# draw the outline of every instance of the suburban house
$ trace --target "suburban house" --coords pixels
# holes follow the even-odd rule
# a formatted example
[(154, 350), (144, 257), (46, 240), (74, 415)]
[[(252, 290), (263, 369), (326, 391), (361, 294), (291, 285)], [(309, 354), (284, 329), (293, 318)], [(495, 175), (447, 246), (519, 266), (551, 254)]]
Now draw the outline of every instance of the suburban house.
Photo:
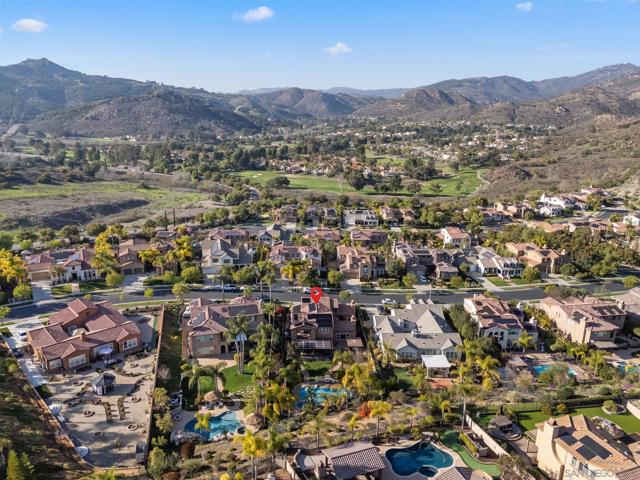
[(561, 195), (555, 196), (549, 196), (543, 193), (537, 202), (543, 205), (551, 207), (558, 207), (561, 209), (574, 209), (576, 201), (573, 197), (565, 196)]
[(322, 213), (322, 222), (324, 226), (340, 226), (341, 222), (341, 218), (335, 208), (331, 207), (324, 207)]
[(460, 354), (455, 348), (462, 343), (461, 336), (451, 327), (445, 318), (442, 307), (438, 305), (419, 303), (410, 303), (403, 309), (392, 309), (388, 315), (374, 315), (373, 320), (374, 328), (378, 341), (383, 349), (388, 347), (399, 359), (413, 361), (420, 360), (422, 356), (441, 357), (448, 364), (453, 361), (459, 360)]
[(453, 226), (449, 226), (441, 229), (439, 233), (439, 237), (443, 239), (443, 245), (446, 247), (462, 248), (463, 249), (471, 247), (471, 236), (465, 231), (458, 227)]
[(412, 273), (418, 276), (425, 276), (434, 268), (434, 258), (429, 248), (422, 246), (417, 246), (406, 243), (394, 243), (392, 250), (393, 255), (399, 260), (403, 262), (407, 273)]
[(321, 241), (339, 242), (341, 238), (341, 231), (336, 228), (327, 228), (323, 227), (308, 231), (304, 237), (310, 240)]
[(378, 245), (382, 245), (386, 242), (388, 235), (386, 232), (380, 230), (366, 229), (359, 230), (350, 230), (350, 240), (352, 245), (357, 246), (368, 247), (372, 247)]
[(345, 280), (354, 279), (362, 281), (371, 281), (385, 275), (385, 262), (377, 256), (375, 252), (371, 252), (362, 247), (342, 246), (337, 246), (337, 256), (339, 263), (339, 270)]
[(248, 319), (250, 334), (264, 319), (261, 302), (251, 297), (241, 296), (233, 299), (228, 304), (218, 304), (204, 298), (198, 298), (191, 301), (183, 314), (183, 356), (189, 358), (210, 357), (229, 353), (229, 347), (235, 343), (227, 340), (228, 320), (242, 316)]
[(285, 205), (281, 207), (276, 211), (275, 218), (276, 222), (281, 223), (297, 223), (298, 205)]
[(335, 348), (362, 347), (362, 340), (357, 336), (356, 325), (356, 313), (355, 302), (344, 303), (335, 298), (326, 295), (321, 297), (318, 303), (314, 303), (309, 297), (303, 297), (300, 303), (292, 306), (290, 312), (290, 324), (291, 340), (297, 349), (311, 351), (327, 351)]
[(590, 344), (598, 348), (605, 349), (617, 348), (615, 341), (617, 334), (622, 330), (626, 317), (626, 313), (619, 305), (614, 302), (592, 297), (581, 299), (574, 297), (569, 297), (565, 299), (556, 299), (552, 297), (546, 297), (540, 302), (539, 307), (546, 312), (557, 328), (561, 332), (571, 341), (582, 344)]
[(202, 254), (202, 258), (201, 263), (203, 274), (208, 275), (214, 275), (219, 274), (223, 266), (243, 266), (253, 264), (253, 253), (249, 251), (242, 245), (233, 246), (227, 240), (217, 239), (206, 239), (201, 242)]
[(492, 338), (500, 345), (503, 350), (514, 348), (516, 342), (522, 335), (525, 331), (533, 337), (533, 342), (537, 342), (537, 329), (531, 323), (523, 324), (505, 301), (480, 294), (477, 294), (472, 297), (465, 298), (463, 304), (464, 308), (469, 314), (471, 318), (478, 326), (480, 336), (487, 336)]
[(593, 421), (583, 415), (565, 416), (551, 418), (536, 425), (535, 442), (537, 449), (538, 466), (550, 479), (557, 480), (606, 478), (616, 480), (633, 480), (640, 479), (640, 444), (635, 438), (626, 436), (621, 439), (615, 439), (606, 431), (595, 425)]
[(32, 282), (41, 281), (49, 281), (53, 284), (67, 283), (74, 281), (80, 281), (93, 280), (99, 277), (96, 271), (91, 265), (91, 261), (94, 255), (93, 249), (83, 247), (76, 249), (69, 249), (53, 250), (41, 253), (30, 255), (25, 258), (25, 265), (29, 278)]
[(242, 243), (244, 243), (250, 240), (250, 233), (247, 229), (236, 227), (231, 229), (227, 228), (215, 228), (209, 231), (207, 235), (207, 239), (212, 240), (219, 239), (224, 240), (233, 246), (236, 246)]
[(137, 238), (130, 239), (121, 241), (118, 248), (117, 258), (121, 272), (125, 275), (144, 274), (144, 263), (140, 261), (138, 254), (140, 251), (148, 249), (149, 245), (145, 239)]
[(474, 470), (468, 467), (464, 467), (454, 466), (437, 475), (433, 480), (491, 480), (492, 478), (490, 475), (481, 470)]
[(350, 210), (345, 210), (343, 214), (343, 221), (346, 226), (354, 226), (377, 227), (379, 223), (378, 217), (373, 211), (366, 209), (352, 209)]
[(635, 287), (617, 298), (620, 308), (626, 312), (627, 317), (636, 321), (640, 320), (640, 287)]
[(470, 257), (473, 261), (471, 268), (471, 272), (477, 272), (484, 276), (497, 276), (501, 278), (513, 278), (522, 276), (523, 266), (516, 257), (502, 257), (492, 250), (484, 247), (478, 247), (474, 256)]
[(550, 248), (541, 248), (532, 243), (522, 243), (506, 242), (505, 248), (527, 266), (537, 268), (543, 273), (557, 273), (562, 265), (570, 261), (567, 255), (561, 254)]
[(515, 218), (523, 218), (525, 213), (532, 210), (527, 204), (520, 203), (516, 203), (496, 202), (494, 205), (494, 210), (499, 213), (506, 217)]
[(66, 307), (50, 317), (48, 326), (28, 331), (27, 340), (34, 353), (35, 359), (45, 371), (67, 371), (85, 367), (102, 355), (109, 355), (113, 353), (131, 354), (143, 349), (140, 330), (137, 324), (125, 317), (108, 302), (95, 302), (79, 297), (70, 302)]
[(272, 245), (280, 241), (289, 239), (290, 230), (283, 228), (279, 223), (274, 223), (266, 228), (258, 231), (257, 238), (258, 243)]
[[(339, 446), (321, 450), (322, 460), (319, 465), (314, 465), (314, 470), (316, 474), (316, 478), (334, 478), (337, 480), (346, 480), (358, 478), (380, 479), (385, 466), (380, 453), (377, 447), (371, 443), (359, 441), (344, 444)], [(326, 474), (330, 472), (333, 474), (330, 477)]]
[(272, 245), (269, 258), (277, 268), (282, 268), (289, 260), (295, 260), (308, 261), (311, 267), (316, 269), (320, 268), (322, 261), (322, 255), (319, 248), (312, 246), (299, 246), (289, 241), (282, 241)]
[(564, 210), (562, 207), (555, 205), (542, 205), (536, 210), (539, 214), (545, 217), (557, 217), (562, 216)]
[(380, 214), (384, 223), (388, 226), (393, 227), (397, 226), (403, 222), (403, 216), (401, 210), (397, 208), (392, 208), (385, 205), (380, 210)]

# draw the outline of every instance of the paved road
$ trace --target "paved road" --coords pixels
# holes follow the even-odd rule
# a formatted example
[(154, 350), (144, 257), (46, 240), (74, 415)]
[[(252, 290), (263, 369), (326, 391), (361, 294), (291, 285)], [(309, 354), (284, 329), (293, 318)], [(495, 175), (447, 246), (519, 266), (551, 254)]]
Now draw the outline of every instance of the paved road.
[[(55, 300), (14, 308), (6, 320), (15, 320), (56, 311), (64, 307), (67, 303), (62, 300)], [(535, 287), (509, 291), (493, 292), (497, 297), (509, 301), (524, 301), (539, 300), (545, 296), (543, 288)], [(398, 293), (393, 294), (375, 292), (369, 293), (353, 292), (352, 297), (358, 304), (367, 305), (378, 305), (383, 298), (389, 298), (400, 303), (406, 303), (406, 294)], [(101, 300), (107, 300), (115, 304), (146, 301), (141, 293), (112, 293), (108, 294), (94, 294), (92, 299)], [(431, 297), (434, 302), (439, 304), (462, 303), (463, 299), (473, 294), (475, 291), (441, 292), (434, 290)], [(604, 291), (613, 293), (625, 291), (622, 284), (618, 282), (607, 281), (603, 283), (596, 283), (580, 287), (592, 292)], [(303, 294), (299, 292), (274, 290), (273, 297), (283, 302), (297, 302)], [(187, 300), (201, 296), (210, 299), (222, 299), (222, 293), (218, 291), (193, 291), (186, 295)], [(169, 290), (157, 290), (153, 300), (173, 300), (174, 297)], [(412, 294), (415, 299), (428, 299), (430, 294)], [(225, 299), (229, 299), (239, 294), (239, 292), (224, 292)], [(478, 294), (483, 290), (477, 289)]]

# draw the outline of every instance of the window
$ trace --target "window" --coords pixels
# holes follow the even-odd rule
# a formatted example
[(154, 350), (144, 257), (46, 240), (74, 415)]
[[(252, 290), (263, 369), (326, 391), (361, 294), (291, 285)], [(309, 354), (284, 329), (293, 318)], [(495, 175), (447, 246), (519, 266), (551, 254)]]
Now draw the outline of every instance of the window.
[(322, 333), (329, 333), (330, 329), (329, 327), (320, 327), (319, 330)]
[(69, 360), (69, 367), (72, 368), (82, 365), (86, 363), (86, 356), (87, 355), (84, 354), (73, 357), (72, 356)]
[(138, 339), (136, 338), (132, 338), (132, 339), (124, 341), (122, 345), (122, 349), (125, 350), (127, 350), (135, 347), (138, 346)]
[(62, 365), (62, 360), (58, 359), (54, 359), (56, 360), (51, 360), (49, 363), (49, 369), (53, 369), (60, 368)]

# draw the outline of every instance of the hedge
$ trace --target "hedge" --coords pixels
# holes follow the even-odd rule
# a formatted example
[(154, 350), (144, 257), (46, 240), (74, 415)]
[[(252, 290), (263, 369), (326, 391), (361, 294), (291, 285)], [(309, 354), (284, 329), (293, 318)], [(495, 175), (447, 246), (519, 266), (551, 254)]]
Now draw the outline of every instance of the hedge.
[(471, 440), (466, 433), (462, 432), (459, 435), (459, 441), (463, 444), (464, 444), (467, 449), (473, 456), (477, 457), (478, 455), (478, 449), (474, 443)]

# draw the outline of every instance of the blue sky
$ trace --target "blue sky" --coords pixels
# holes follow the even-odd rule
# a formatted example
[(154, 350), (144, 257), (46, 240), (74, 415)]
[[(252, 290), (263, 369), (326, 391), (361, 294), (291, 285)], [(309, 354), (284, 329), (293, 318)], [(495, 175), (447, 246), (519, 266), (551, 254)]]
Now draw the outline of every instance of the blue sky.
[(293, 86), (324, 89), (335, 85), (362, 88), (412, 87), (446, 79), (474, 76), (512, 75), (531, 80), (578, 73), (609, 64), (628, 62), (640, 64), (640, 0), (552, 0), (544, 1), (458, 0), (368, 1), (340, 0), (240, 1), (204, 0), (73, 0), (61, 1), (1, 0), (0, 5), (0, 65), (16, 63), (27, 58), (46, 57), (66, 67), (89, 73), (156, 81), (175, 85), (200, 87), (216, 91), (235, 91), (246, 88)]

